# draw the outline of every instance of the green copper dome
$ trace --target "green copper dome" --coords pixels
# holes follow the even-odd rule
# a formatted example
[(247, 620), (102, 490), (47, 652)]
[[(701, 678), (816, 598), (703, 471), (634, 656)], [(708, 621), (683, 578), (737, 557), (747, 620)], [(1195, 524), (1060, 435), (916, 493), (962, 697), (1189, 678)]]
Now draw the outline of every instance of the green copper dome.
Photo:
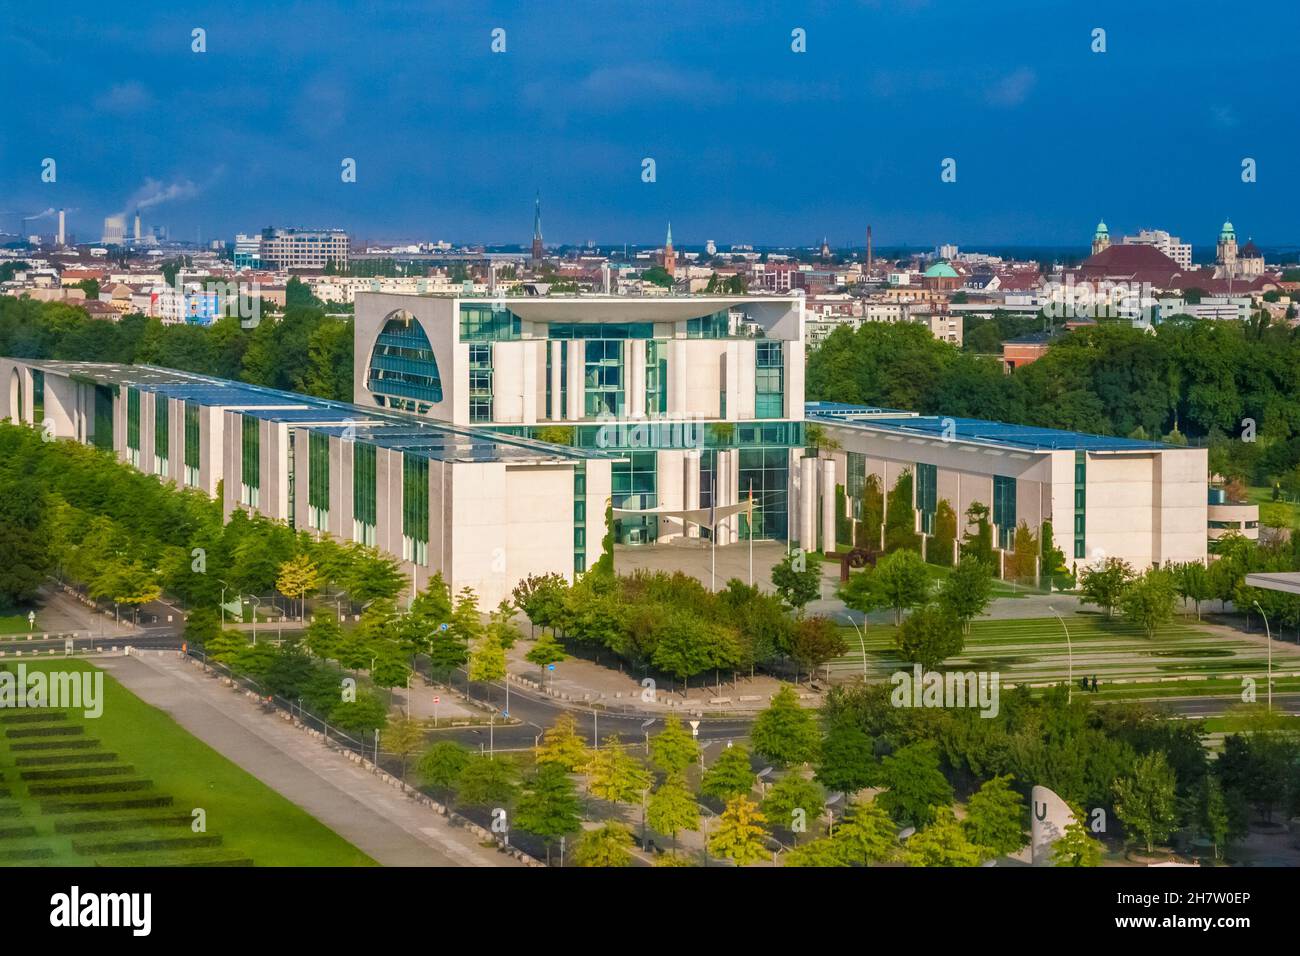
[(1097, 226), (1095, 235), (1097, 239), (1108, 235), (1108, 229), (1107, 225), (1104, 221), (1100, 221)]
[(931, 266), (925, 271), (924, 276), (930, 278), (958, 278), (958, 273), (946, 262), (941, 261)]

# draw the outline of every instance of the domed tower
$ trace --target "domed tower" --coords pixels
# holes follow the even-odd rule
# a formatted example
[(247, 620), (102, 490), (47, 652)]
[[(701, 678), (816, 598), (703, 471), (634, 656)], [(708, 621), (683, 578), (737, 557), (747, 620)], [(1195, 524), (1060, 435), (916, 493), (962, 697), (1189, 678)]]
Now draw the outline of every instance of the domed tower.
[(1100, 221), (1097, 226), (1092, 243), (1092, 254), (1096, 255), (1110, 246), (1110, 238), (1108, 228), (1104, 221)]
[(1216, 261), (1222, 267), (1224, 273), (1230, 275), (1235, 272), (1238, 255), (1237, 241), (1233, 224), (1229, 221), (1225, 221), (1221, 229), (1216, 248)]

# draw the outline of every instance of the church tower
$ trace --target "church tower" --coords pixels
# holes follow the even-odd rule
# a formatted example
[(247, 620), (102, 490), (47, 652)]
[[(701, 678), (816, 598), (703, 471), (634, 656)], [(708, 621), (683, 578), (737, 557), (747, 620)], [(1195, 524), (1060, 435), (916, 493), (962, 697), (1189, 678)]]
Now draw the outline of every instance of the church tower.
[(1104, 221), (1100, 221), (1097, 226), (1092, 243), (1092, 254), (1096, 255), (1110, 246), (1110, 238), (1108, 228)]
[(1229, 221), (1224, 221), (1216, 246), (1216, 260), (1221, 269), (1221, 274), (1226, 277), (1235, 274), (1237, 268), (1238, 250), (1234, 225)]
[(538, 192), (535, 202), (535, 208), (534, 227), (531, 246), (531, 262), (534, 267), (541, 264), (544, 258), (544, 250), (541, 226), (540, 201), (540, 192)]
[(666, 242), (663, 253), (663, 267), (670, 277), (675, 276), (676, 260), (676, 255), (673, 246), (672, 237), (671, 222), (668, 223)]

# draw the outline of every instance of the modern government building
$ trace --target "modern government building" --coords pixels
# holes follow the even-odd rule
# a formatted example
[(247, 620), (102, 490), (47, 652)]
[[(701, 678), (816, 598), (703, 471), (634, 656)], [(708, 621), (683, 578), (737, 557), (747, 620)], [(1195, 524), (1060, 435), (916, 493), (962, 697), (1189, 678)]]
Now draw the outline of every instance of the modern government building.
[[(583, 573), (599, 555), (609, 506), (618, 542), (635, 547), (714, 533), (720, 547), (753, 537), (794, 543), (810, 550), (832, 550), (843, 519), (858, 520), (869, 475), (887, 492), (904, 472), (913, 476), (913, 523), (927, 536), (938, 500), (947, 499), (959, 516), (975, 501), (990, 507), (997, 546), (1009, 548), (1016, 524), (1052, 522), (1056, 542), (1080, 565), (1117, 555), (1138, 566), (1207, 558), (1207, 463), (1205, 450), (1013, 425), (805, 401), (803, 297), (614, 296), (460, 297), (367, 293), (356, 295), (353, 405), (154, 367), (0, 358), (0, 416), (43, 427), (55, 437), (91, 443), (160, 478), (222, 497), (226, 514), (242, 507), (308, 530), (376, 546), (399, 560), (417, 588), (439, 571), (453, 588), (473, 587), (486, 607), (496, 603), (529, 573)], [(820, 426), (820, 456), (810, 445), (809, 425)]]

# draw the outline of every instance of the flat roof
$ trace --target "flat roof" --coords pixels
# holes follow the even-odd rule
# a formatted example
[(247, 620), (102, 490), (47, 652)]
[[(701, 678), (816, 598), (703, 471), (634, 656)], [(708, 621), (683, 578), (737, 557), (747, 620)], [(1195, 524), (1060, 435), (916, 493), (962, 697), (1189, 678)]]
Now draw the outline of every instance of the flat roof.
[[(879, 408), (813, 402), (806, 404), (805, 413), (809, 419), (829, 422), (846, 427), (854, 427), (936, 440), (987, 445), (1039, 452), (1066, 450), (1082, 450), (1100, 452), (1133, 452), (1165, 450), (1179, 447), (1160, 442), (1101, 435), (1065, 430), (953, 416), (927, 416), (906, 412), (893, 412)], [(822, 404), (833, 404), (832, 408), (824, 411), (819, 408)]]
[(1261, 573), (1250, 573), (1245, 576), (1245, 586), (1293, 594), (1300, 594), (1300, 572), (1265, 572)]
[(371, 408), (260, 386), (153, 366), (18, 359), (13, 361), (92, 384), (125, 386), (204, 406), (237, 410), (259, 419), (289, 424), (341, 437), (346, 430), (356, 442), (407, 452), (437, 461), (531, 463), (573, 461), (600, 458), (620, 458), (617, 453), (560, 445), (442, 421), (418, 418), (389, 410)]

